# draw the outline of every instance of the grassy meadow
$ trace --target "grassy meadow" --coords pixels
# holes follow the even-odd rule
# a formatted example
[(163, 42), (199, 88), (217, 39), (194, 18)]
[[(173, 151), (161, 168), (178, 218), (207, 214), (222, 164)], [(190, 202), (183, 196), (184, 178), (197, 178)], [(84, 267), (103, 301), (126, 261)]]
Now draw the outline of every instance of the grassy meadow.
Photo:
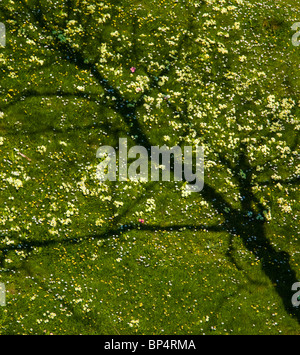
[[(300, 281), (299, 212), (300, 46), (293, 46), (291, 25), (300, 21), (300, 5), (295, 1), (213, 0), (110, 0), (61, 0), (1, 0), (0, 5), (0, 21), (6, 26), (6, 46), (0, 48), (0, 281), (6, 287), (6, 305), (0, 307), (0, 334), (74, 334), (145, 335), (252, 334), (300, 334), (300, 309), (292, 304), (292, 285)], [(128, 138), (128, 146), (202, 146), (204, 150), (205, 177), (203, 191), (186, 193), (187, 181), (98, 181), (96, 150), (105, 144), (117, 148), (119, 138)]]

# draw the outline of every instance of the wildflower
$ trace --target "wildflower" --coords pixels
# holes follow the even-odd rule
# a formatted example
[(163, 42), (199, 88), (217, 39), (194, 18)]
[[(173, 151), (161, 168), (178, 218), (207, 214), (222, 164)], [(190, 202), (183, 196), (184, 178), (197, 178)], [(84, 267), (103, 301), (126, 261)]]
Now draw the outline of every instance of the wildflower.
[(123, 202), (121, 201), (114, 201), (114, 205), (118, 208), (118, 207), (123, 206)]
[(52, 319), (56, 316), (56, 313), (52, 312), (49, 314), (49, 318)]
[(239, 28), (240, 30), (240, 23), (239, 22), (235, 22), (233, 28), (238, 30)]
[(131, 327), (135, 326), (139, 326), (139, 320), (138, 319), (136, 320), (130, 320), (132, 321), (127, 324)]
[(96, 6), (94, 5), (88, 5), (87, 7), (87, 11), (91, 14), (93, 14), (95, 12)]
[(98, 218), (95, 223), (96, 226), (102, 226), (103, 225), (105, 221), (103, 219), (99, 218)]
[(46, 152), (46, 147), (43, 145), (39, 146), (38, 146), (36, 150), (38, 151), (36, 152), (40, 152), (38, 153), (42, 154)]
[(32, 55), (29, 59), (30, 62), (34, 62), (39, 64), (42, 65), (44, 64), (44, 60), (42, 60), (38, 58), (37, 57)]
[(136, 70), (136, 68), (135, 67), (131, 67), (130, 70), (133, 74)]
[(110, 35), (113, 37), (118, 37), (120, 34), (117, 30), (116, 31), (111, 33)]
[(56, 227), (57, 223), (55, 217), (53, 217), (51, 221), (47, 222), (49, 223), (51, 227)]
[(23, 182), (19, 179), (14, 178), (10, 177), (6, 179), (7, 182), (12, 185), (18, 190), (19, 188), (23, 187)]

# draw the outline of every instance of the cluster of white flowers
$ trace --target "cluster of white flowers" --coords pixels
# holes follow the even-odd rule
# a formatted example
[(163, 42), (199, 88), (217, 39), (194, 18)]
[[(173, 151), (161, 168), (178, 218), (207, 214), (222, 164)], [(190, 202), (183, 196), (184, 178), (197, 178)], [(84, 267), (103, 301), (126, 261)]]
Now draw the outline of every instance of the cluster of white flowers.
[(85, 177), (87, 176), (83, 176), (79, 182), (78, 181), (77, 185), (84, 195), (88, 195), (90, 194), (90, 190), (86, 187), (86, 183), (85, 183), (87, 178)]
[(116, 201), (116, 200), (112, 203), (118, 208), (120, 207), (123, 206), (124, 203), (121, 201)]
[(128, 324), (131, 328), (134, 327), (138, 327), (139, 325), (139, 320), (138, 319), (136, 320), (131, 320)]
[(42, 66), (44, 64), (44, 60), (40, 59), (39, 58), (35, 56), (31, 56), (29, 59), (29, 63), (30, 62), (41, 65)]
[(146, 200), (146, 205), (145, 212), (151, 212), (156, 209), (156, 205), (155, 200), (154, 198), (150, 198)]
[(22, 186), (23, 188), (23, 184), (22, 180), (16, 178), (10, 177), (9, 176), (6, 180), (10, 185), (14, 186), (17, 190), (21, 188)]
[(286, 199), (282, 198), (278, 198), (277, 201), (277, 202), (279, 205), (279, 206), (284, 213), (290, 213), (292, 212), (292, 208), (290, 204)]
[(132, 90), (137, 92), (142, 91), (142, 92), (149, 88), (149, 84), (150, 80), (148, 76), (144, 75), (138, 75), (135, 77), (135, 81), (130, 82), (127, 87), (129, 89), (127, 90)]
[(40, 153), (40, 154), (44, 154), (45, 153), (47, 149), (46, 146), (42, 145), (40, 147), (39, 145), (36, 149), (36, 151)]

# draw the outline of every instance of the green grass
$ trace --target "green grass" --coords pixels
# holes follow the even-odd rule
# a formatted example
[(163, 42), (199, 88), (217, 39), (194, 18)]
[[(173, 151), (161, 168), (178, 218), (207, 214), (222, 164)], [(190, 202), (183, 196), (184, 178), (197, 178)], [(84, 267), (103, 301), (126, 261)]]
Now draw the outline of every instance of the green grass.
[[(111, 1), (107, 3), (67, 1), (54, 4), (29, 0), (20, 4), (3, 0), (0, 5), (0, 21), (5, 22), (7, 30), (7, 46), (0, 49), (0, 138), (0, 228), (0, 281), (6, 285), (6, 307), (0, 307), (0, 334), (300, 334), (300, 310), (291, 305), (292, 283), (300, 280), (299, 231), (299, 47), (292, 47), (290, 25), (300, 20), (300, 8), (292, 1), (267, 1), (261, 4), (256, 1)], [(205, 149), (205, 183), (203, 191), (186, 196), (183, 192), (184, 182), (99, 182), (95, 176), (97, 164), (96, 151), (100, 145), (117, 146), (119, 137), (127, 137), (129, 145), (203, 145)]]
[[(243, 270), (239, 271), (224, 257), (227, 247), (226, 236), (220, 232), (212, 238), (202, 233), (194, 233), (189, 230), (170, 233), (159, 231), (151, 233), (145, 231), (125, 233), (117, 237), (87, 241), (73, 245), (60, 245), (48, 247), (34, 253), (29, 260), (23, 263), (16, 284), (15, 277), (8, 278), (8, 290), (13, 293), (8, 299), (9, 303), (19, 310), (5, 331), (9, 333), (34, 333), (51, 332), (55, 334), (73, 333), (90, 334), (212, 334), (274, 334), (282, 332), (296, 333), (297, 324), (289, 319), (281, 310), (280, 299), (270, 292), (272, 286), (266, 277), (262, 275), (260, 265), (238, 244), (239, 252), (243, 255), (241, 263)], [(138, 326), (130, 326), (131, 320), (139, 320)]]

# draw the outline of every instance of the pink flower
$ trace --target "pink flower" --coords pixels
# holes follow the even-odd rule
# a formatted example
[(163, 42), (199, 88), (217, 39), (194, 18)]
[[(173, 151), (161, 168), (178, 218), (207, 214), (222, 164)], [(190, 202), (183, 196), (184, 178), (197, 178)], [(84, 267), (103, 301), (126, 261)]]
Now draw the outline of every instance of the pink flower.
[(139, 219), (140, 224), (141, 223), (144, 223), (144, 219)]
[(131, 67), (130, 70), (133, 74), (136, 70), (136, 68), (135, 67)]

